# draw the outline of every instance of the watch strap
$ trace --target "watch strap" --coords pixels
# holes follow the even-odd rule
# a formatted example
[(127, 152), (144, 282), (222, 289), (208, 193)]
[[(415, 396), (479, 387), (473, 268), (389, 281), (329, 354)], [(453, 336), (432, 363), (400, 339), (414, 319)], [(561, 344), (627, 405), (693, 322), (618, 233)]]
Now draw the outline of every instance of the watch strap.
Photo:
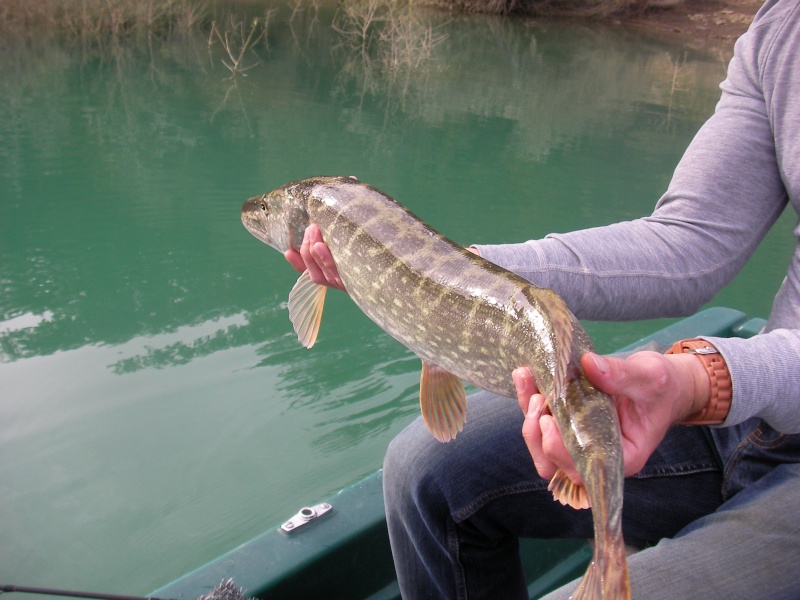
[(703, 365), (709, 377), (710, 385), (710, 396), (707, 405), (702, 409), (690, 415), (679, 423), (690, 425), (717, 425), (723, 423), (730, 409), (732, 397), (732, 382), (726, 362), (719, 352), (711, 343), (701, 339), (688, 339), (676, 342), (665, 354), (675, 354), (686, 353), (695, 355)]

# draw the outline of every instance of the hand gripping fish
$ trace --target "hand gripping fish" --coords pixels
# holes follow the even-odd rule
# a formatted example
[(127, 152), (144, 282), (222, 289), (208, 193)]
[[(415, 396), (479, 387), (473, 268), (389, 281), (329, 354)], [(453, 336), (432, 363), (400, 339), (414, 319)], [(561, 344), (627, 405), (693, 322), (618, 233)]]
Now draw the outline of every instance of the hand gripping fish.
[[(558, 501), (579, 508), (592, 507), (595, 534), (594, 557), (573, 599), (630, 598), (625, 550), (621, 528), (623, 470), (620, 429), (613, 401), (587, 380), (580, 366), (580, 356), (593, 348), (587, 333), (555, 292), (534, 286), (526, 280), (487, 261), (444, 237), (388, 196), (374, 188), (348, 177), (316, 177), (294, 182), (243, 203), (241, 221), (256, 238), (282, 252), (290, 248), (299, 249), (307, 225), (317, 223), (332, 254), (346, 291), (369, 318), (422, 359), (420, 398), (422, 416), (431, 433), (441, 442), (451, 441), (462, 429), (466, 418), (466, 399), (462, 380), (502, 396), (516, 397), (511, 371), (528, 366), (557, 423), (566, 446), (586, 487), (573, 484), (560, 470), (548, 486)], [(307, 271), (301, 275), (288, 297), (289, 316), (302, 345), (311, 348), (317, 337), (327, 288), (312, 282)]]

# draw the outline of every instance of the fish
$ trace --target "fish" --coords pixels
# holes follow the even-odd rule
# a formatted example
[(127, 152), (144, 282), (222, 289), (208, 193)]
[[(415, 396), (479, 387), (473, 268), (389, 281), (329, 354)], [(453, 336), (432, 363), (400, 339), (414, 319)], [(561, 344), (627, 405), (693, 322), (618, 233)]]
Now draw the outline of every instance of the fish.
[[(517, 397), (511, 374), (516, 368), (529, 367), (534, 380), (557, 424), (566, 447), (584, 483), (575, 485), (560, 469), (547, 486), (557, 501), (578, 509), (591, 508), (594, 528), (594, 550), (589, 566), (572, 599), (630, 599), (629, 579), (622, 530), (623, 468), (620, 426), (612, 399), (589, 382), (580, 366), (581, 355), (594, 349), (588, 334), (557, 293), (540, 287), (449, 240), (387, 194), (352, 177), (320, 176), (294, 181), (243, 202), (241, 222), (254, 237), (281, 252), (300, 247), (306, 227), (316, 223), (332, 255), (346, 292), (370, 319), (423, 360), (420, 381), (420, 408), (425, 424), (436, 439), (447, 443), (463, 430), (467, 408), (464, 381), (504, 397)], [(289, 316), (301, 344), (309, 349), (315, 344), (319, 331), (327, 287), (313, 282), (306, 270), (291, 289), (288, 302)]]

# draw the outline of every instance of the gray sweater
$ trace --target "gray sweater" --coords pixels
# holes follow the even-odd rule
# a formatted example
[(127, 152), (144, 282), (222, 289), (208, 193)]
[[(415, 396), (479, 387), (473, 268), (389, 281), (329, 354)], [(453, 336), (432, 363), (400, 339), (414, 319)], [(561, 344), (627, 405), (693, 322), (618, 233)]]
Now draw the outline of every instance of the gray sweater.
[[(668, 189), (650, 217), (516, 244), (477, 246), (484, 257), (562, 295), (579, 319), (622, 320), (688, 315), (700, 308), (740, 270), (788, 203), (800, 214), (800, 0), (770, 0), (762, 7), (748, 31), (737, 42), (715, 113), (701, 128), (678, 165)], [(781, 432), (800, 433), (800, 247), (797, 247), (763, 333), (749, 340), (710, 338), (726, 360), (734, 383), (731, 411), (723, 426), (735, 425), (757, 415)], [(800, 225), (794, 235), (800, 237)]]

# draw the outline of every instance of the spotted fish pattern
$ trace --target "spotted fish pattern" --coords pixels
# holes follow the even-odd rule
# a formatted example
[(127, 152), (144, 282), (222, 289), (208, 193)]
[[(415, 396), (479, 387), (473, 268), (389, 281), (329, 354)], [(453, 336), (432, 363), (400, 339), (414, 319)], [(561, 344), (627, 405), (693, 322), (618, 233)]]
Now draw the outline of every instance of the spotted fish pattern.
[[(516, 395), (511, 375), (514, 368), (529, 367), (557, 422), (566, 445), (586, 486), (575, 486), (561, 471), (549, 483), (556, 499), (577, 508), (594, 507), (595, 555), (575, 598), (629, 598), (629, 586), (621, 528), (622, 490), (622, 457), (619, 425), (611, 399), (589, 383), (580, 366), (580, 356), (593, 348), (587, 333), (559, 296), (485, 260), (444, 237), (386, 194), (351, 177), (315, 177), (290, 183), (244, 202), (241, 214), (243, 224), (255, 237), (282, 252), (299, 248), (306, 226), (317, 223), (333, 256), (346, 291), (366, 315), (423, 360), (419, 402), (427, 426), (438, 440), (448, 442), (461, 431), (467, 416), (463, 381), (508, 398)], [(310, 348), (318, 337), (326, 287), (312, 283), (307, 272), (301, 276), (289, 296), (289, 315), (301, 342)]]

